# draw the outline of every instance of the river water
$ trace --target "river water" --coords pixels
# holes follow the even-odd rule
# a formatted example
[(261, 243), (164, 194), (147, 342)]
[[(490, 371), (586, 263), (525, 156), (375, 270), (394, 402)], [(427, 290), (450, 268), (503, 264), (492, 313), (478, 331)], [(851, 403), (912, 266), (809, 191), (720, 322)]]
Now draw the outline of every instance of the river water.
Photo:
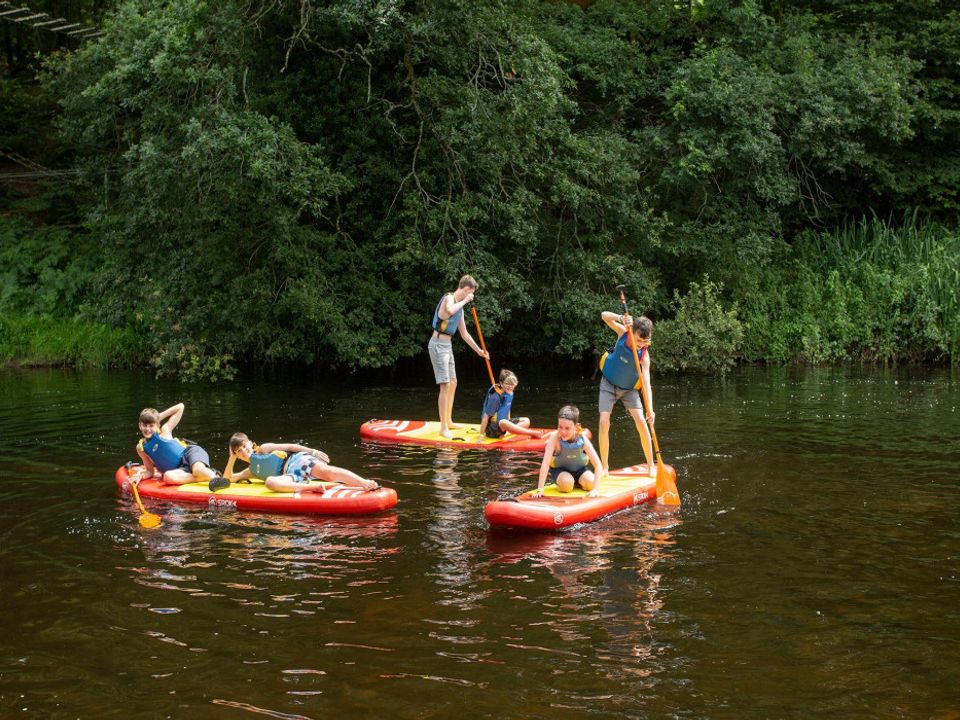
[[(959, 718), (960, 699), (960, 379), (949, 371), (745, 368), (724, 379), (659, 375), (655, 379), (659, 437), (665, 460), (676, 466), (683, 505), (673, 513), (648, 505), (557, 535), (490, 534), (482, 516), (485, 502), (532, 487), (540, 459), (530, 455), (360, 443), (357, 426), (368, 418), (433, 418), (436, 396), (430, 383), (393, 385), (282, 374), (201, 386), (156, 379), (144, 372), (3, 371), (0, 375), (0, 639), (0, 717), (320, 718)], [(303, 441), (323, 448), (336, 463), (398, 490), (396, 510), (360, 519), (258, 515), (145, 501), (164, 521), (158, 530), (141, 529), (133, 501), (116, 493), (113, 471), (134, 455), (137, 413), (146, 404), (163, 408), (182, 399), (188, 407), (177, 433), (202, 443), (222, 468), (229, 434), (241, 429), (259, 441)], [(521, 367), (514, 410), (546, 426), (562, 404), (577, 403), (586, 425), (596, 430), (596, 382), (588, 378), (529, 379)], [(612, 468), (641, 461), (632, 425), (618, 408), (612, 433)], [(473, 422), (484, 387), (479, 371), (461, 379), (456, 417)]]

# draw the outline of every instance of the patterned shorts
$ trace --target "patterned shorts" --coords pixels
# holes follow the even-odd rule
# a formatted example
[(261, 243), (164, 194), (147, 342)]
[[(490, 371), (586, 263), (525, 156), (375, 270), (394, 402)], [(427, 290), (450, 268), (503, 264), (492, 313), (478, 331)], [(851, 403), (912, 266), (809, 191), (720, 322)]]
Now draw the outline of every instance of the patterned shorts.
[(291, 456), (288, 460), (283, 474), (289, 476), (297, 483), (309, 483), (311, 479), (312, 468), (320, 461), (310, 454), (302, 451)]

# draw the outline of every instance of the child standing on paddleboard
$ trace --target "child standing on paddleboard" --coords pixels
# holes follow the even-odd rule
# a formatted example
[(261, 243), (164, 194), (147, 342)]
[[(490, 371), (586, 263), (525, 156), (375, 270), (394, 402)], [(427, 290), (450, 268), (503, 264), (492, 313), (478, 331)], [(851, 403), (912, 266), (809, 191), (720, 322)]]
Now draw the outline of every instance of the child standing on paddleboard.
[[(650, 433), (647, 423), (654, 424), (653, 396), (650, 378), (650, 361), (649, 348), (652, 331), (652, 322), (643, 315), (635, 319), (628, 314), (620, 315), (605, 310), (600, 317), (617, 335), (617, 341), (613, 349), (603, 354), (600, 361), (602, 376), (599, 391), (599, 450), (605, 476), (609, 470), (609, 434), (611, 414), (617, 400), (621, 401), (634, 420), (651, 477), (656, 477), (656, 467), (653, 461)], [(632, 327), (640, 364), (642, 377), (638, 377), (633, 349), (630, 344), (627, 327)], [(650, 404), (644, 417), (641, 411), (641, 402), (638, 390), (643, 382), (646, 389), (646, 396)]]
[(511, 418), (511, 407), (518, 381), (517, 376), (509, 370), (502, 369), (499, 376), (499, 383), (493, 386), (487, 391), (484, 401), (480, 430), (481, 434), (494, 439), (502, 438), (507, 432), (538, 438), (542, 437), (541, 432), (529, 429), (530, 421), (528, 417)]
[(471, 275), (465, 275), (460, 279), (457, 291), (443, 295), (436, 307), (432, 322), (433, 333), (428, 345), (428, 350), (434, 370), (436, 382), (439, 386), (438, 408), (440, 419), (440, 435), (446, 438), (452, 438), (451, 430), (461, 426), (452, 422), (452, 412), (457, 384), (456, 372), (452, 347), (452, 336), (458, 332), (467, 344), (479, 355), (485, 358), (490, 357), (476, 343), (467, 329), (463, 316), (463, 307), (473, 300), (478, 284)]
[[(588, 493), (588, 497), (595, 497), (598, 493), (603, 466), (590, 440), (583, 434), (579, 422), (580, 414), (578, 408), (568, 404), (559, 410), (557, 430), (550, 433), (546, 444), (537, 487), (533, 494), (534, 497), (542, 497), (547, 477), (555, 483), (558, 490), (564, 493), (571, 492), (577, 484)], [(593, 464), (595, 473), (587, 469), (588, 461)]]
[(179, 403), (161, 412), (153, 408), (146, 408), (141, 412), (138, 423), (142, 438), (136, 446), (136, 451), (143, 463), (143, 471), (131, 475), (131, 481), (136, 482), (148, 477), (160, 477), (164, 483), (179, 485), (188, 483), (208, 481), (211, 492), (227, 487), (231, 483), (211, 468), (209, 454), (199, 445), (182, 440), (173, 436), (173, 431), (182, 418), (185, 408), (184, 403)]
[[(257, 446), (241, 431), (231, 437), (229, 445), (230, 455), (223, 476), (234, 481), (243, 481), (252, 477), (263, 480), (267, 488), (275, 492), (295, 493), (300, 492), (324, 492), (324, 485), (311, 483), (312, 479), (358, 487), (367, 490), (373, 490), (379, 487), (378, 483), (363, 478), (346, 469), (329, 465), (329, 457), (321, 451), (293, 443), (265, 443)], [(248, 468), (238, 473), (232, 472), (237, 459), (249, 463)]]

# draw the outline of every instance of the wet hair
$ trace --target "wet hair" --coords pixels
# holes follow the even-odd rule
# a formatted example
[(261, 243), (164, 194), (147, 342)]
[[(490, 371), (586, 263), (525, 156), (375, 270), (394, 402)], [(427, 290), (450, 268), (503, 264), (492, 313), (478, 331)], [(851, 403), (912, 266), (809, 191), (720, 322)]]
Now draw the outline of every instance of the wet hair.
[(569, 420), (579, 425), (580, 417), (580, 411), (575, 405), (567, 405), (562, 407), (558, 413), (558, 420)]
[(500, 371), (499, 377), (499, 382), (501, 385), (506, 384), (518, 385), (518, 381), (517, 377), (513, 372), (505, 368)]
[(642, 339), (649, 339), (651, 335), (653, 324), (651, 320), (645, 316), (640, 316), (633, 319), (633, 329), (637, 336)]
[(160, 413), (157, 409), (148, 407), (143, 409), (140, 413), (138, 423), (141, 424), (159, 424), (159, 417)]
[(478, 288), (478, 284), (476, 280), (470, 275), (465, 275), (459, 280), (458, 289), (469, 288), (474, 290)]
[(229, 442), (229, 447), (231, 452), (236, 452), (245, 442), (250, 441), (246, 433), (238, 432), (232, 435)]

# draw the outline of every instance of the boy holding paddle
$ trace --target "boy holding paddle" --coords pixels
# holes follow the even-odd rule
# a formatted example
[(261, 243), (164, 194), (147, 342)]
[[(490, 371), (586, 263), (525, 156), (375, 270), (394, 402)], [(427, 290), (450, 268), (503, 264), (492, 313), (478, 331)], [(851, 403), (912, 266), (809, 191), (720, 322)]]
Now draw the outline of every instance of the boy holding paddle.
[(481, 357), (488, 358), (488, 354), (478, 346), (469, 332), (463, 317), (463, 307), (473, 300), (478, 284), (471, 275), (464, 275), (460, 280), (456, 291), (443, 296), (436, 307), (432, 322), (433, 333), (428, 345), (428, 350), (439, 389), (438, 406), (440, 421), (440, 435), (446, 438), (452, 438), (451, 430), (460, 427), (452, 421), (452, 411), (457, 383), (456, 373), (452, 345), (452, 338), (455, 333), (459, 333), (465, 342)]
[[(609, 433), (611, 413), (617, 401), (621, 401), (635, 422), (651, 478), (657, 475), (652, 451), (650, 431), (647, 423), (653, 424), (655, 419), (650, 378), (650, 364), (649, 347), (652, 330), (652, 322), (644, 316), (633, 318), (628, 313), (620, 314), (604, 311), (601, 316), (605, 324), (617, 334), (617, 341), (613, 349), (605, 353), (600, 360), (602, 375), (599, 392), (599, 450), (604, 475), (609, 472)], [(640, 377), (637, 372), (637, 365), (629, 338), (628, 327), (632, 328), (640, 367)], [(648, 404), (646, 418), (642, 414), (639, 392), (642, 383)]]

